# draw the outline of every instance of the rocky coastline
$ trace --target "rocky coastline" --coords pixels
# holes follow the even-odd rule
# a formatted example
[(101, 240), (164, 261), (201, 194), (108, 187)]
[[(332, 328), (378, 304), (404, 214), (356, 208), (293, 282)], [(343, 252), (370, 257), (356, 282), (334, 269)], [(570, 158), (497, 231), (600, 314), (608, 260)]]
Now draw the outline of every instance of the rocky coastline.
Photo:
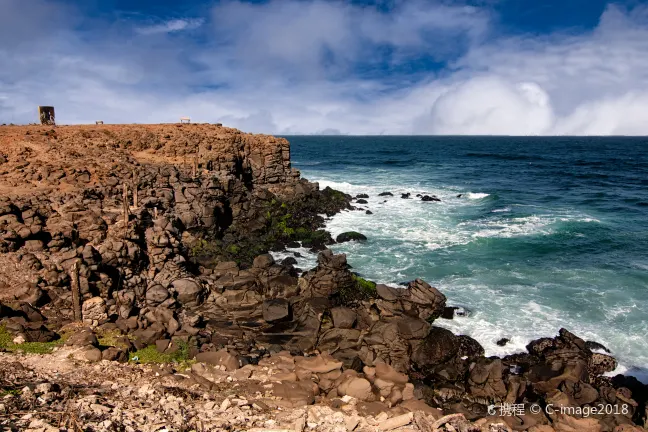
[[(350, 232), (333, 239), (325, 229), (325, 218), (343, 210), (368, 212), (364, 195), (355, 197), (304, 180), (290, 162), (290, 145), (286, 139), (244, 133), (218, 125), (9, 126), (0, 128), (0, 350), (0, 430), (270, 430), (573, 431), (646, 431), (648, 387), (630, 376), (606, 377), (618, 364), (605, 347), (561, 329), (557, 335), (530, 342), (526, 352), (501, 358), (485, 356), (479, 341), (438, 327), (438, 320), (451, 319), (454, 310), (440, 291), (419, 278), (398, 289), (366, 280), (349, 267), (346, 257), (326, 248), (337, 241), (365, 241), (363, 234)], [(302, 271), (290, 257), (277, 263), (270, 253), (299, 245), (319, 254), (316, 267)], [(52, 364), (40, 363), (27, 353), (38, 352)], [(406, 199), (384, 192), (380, 199)], [(439, 198), (422, 195), (419, 200), (434, 202)], [(604, 409), (591, 415), (591, 407)]]

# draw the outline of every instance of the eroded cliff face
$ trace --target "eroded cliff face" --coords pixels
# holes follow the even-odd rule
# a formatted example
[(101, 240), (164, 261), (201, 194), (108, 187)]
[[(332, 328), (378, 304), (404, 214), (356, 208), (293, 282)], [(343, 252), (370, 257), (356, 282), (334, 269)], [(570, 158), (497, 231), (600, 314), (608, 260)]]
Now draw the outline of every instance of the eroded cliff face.
[[(239, 264), (250, 264), (255, 253), (262, 253), (286, 236), (271, 229), (276, 222), (271, 217), (288, 207), (286, 203), (318, 201), (320, 194), (317, 185), (299, 179), (299, 173), (290, 167), (290, 148), (287, 140), (270, 136), (245, 134), (237, 130), (214, 125), (103, 125), (48, 128), (39, 126), (0, 127), (0, 298), (26, 300), (38, 305), (45, 303), (70, 318), (70, 291), (72, 266), (77, 262), (82, 301), (98, 296), (105, 300), (105, 314), (129, 318), (150, 287), (162, 286), (174, 290), (202, 291), (201, 265), (212, 266), (225, 258), (239, 258)], [(305, 230), (317, 223), (304, 217)]]

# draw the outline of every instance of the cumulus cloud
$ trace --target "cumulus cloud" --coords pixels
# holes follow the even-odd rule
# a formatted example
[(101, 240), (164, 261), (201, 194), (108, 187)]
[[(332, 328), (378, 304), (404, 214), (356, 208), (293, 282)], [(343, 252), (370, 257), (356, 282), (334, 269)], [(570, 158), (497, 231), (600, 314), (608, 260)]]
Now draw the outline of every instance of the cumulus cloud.
[(57, 118), (63, 123), (116, 122), (171, 122), (188, 115), (195, 121), (220, 122), (249, 131), (280, 134), (325, 133), (362, 134), (496, 134), (519, 135), (573, 134), (648, 134), (648, 57), (648, 8), (608, 6), (595, 29), (577, 34), (557, 33), (539, 35), (503, 34), (489, 9), (418, 0), (397, 3), (390, 9), (319, 0), (277, 0), (254, 4), (231, 0), (216, 4), (206, 16), (166, 21), (128, 22), (89, 21), (77, 8), (50, 0), (34, 0), (37, 7), (26, 8), (19, 0), (4, 0), (0, 25), (0, 122), (35, 122), (35, 106), (49, 103), (57, 108)]

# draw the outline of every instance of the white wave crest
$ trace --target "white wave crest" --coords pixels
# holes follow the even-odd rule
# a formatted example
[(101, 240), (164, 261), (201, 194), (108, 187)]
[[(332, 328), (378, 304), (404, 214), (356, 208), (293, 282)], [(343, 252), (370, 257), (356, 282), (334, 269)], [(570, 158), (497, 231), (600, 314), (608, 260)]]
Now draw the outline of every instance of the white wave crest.
[(474, 193), (470, 192), (466, 195), (468, 199), (475, 200), (482, 199), (487, 197), (491, 195), (487, 193)]

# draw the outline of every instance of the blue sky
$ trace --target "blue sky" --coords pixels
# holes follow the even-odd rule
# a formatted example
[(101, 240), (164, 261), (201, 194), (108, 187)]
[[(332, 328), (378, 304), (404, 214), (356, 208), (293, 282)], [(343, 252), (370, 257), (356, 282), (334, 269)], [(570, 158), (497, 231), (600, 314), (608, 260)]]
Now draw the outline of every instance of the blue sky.
[(389, 134), (648, 135), (648, 5), (641, 1), (611, 2), (596, 0), (478, 0), (454, 1), (420, 0), (345, 1), (308, 0), (220, 1), (207, 2), (168, 0), (0, 0), (0, 123), (26, 123), (34, 121), (36, 105), (55, 105), (60, 123), (91, 123), (97, 120), (117, 123), (174, 122), (181, 116), (190, 116), (194, 121), (221, 122), (247, 131), (280, 134), (308, 133)]

